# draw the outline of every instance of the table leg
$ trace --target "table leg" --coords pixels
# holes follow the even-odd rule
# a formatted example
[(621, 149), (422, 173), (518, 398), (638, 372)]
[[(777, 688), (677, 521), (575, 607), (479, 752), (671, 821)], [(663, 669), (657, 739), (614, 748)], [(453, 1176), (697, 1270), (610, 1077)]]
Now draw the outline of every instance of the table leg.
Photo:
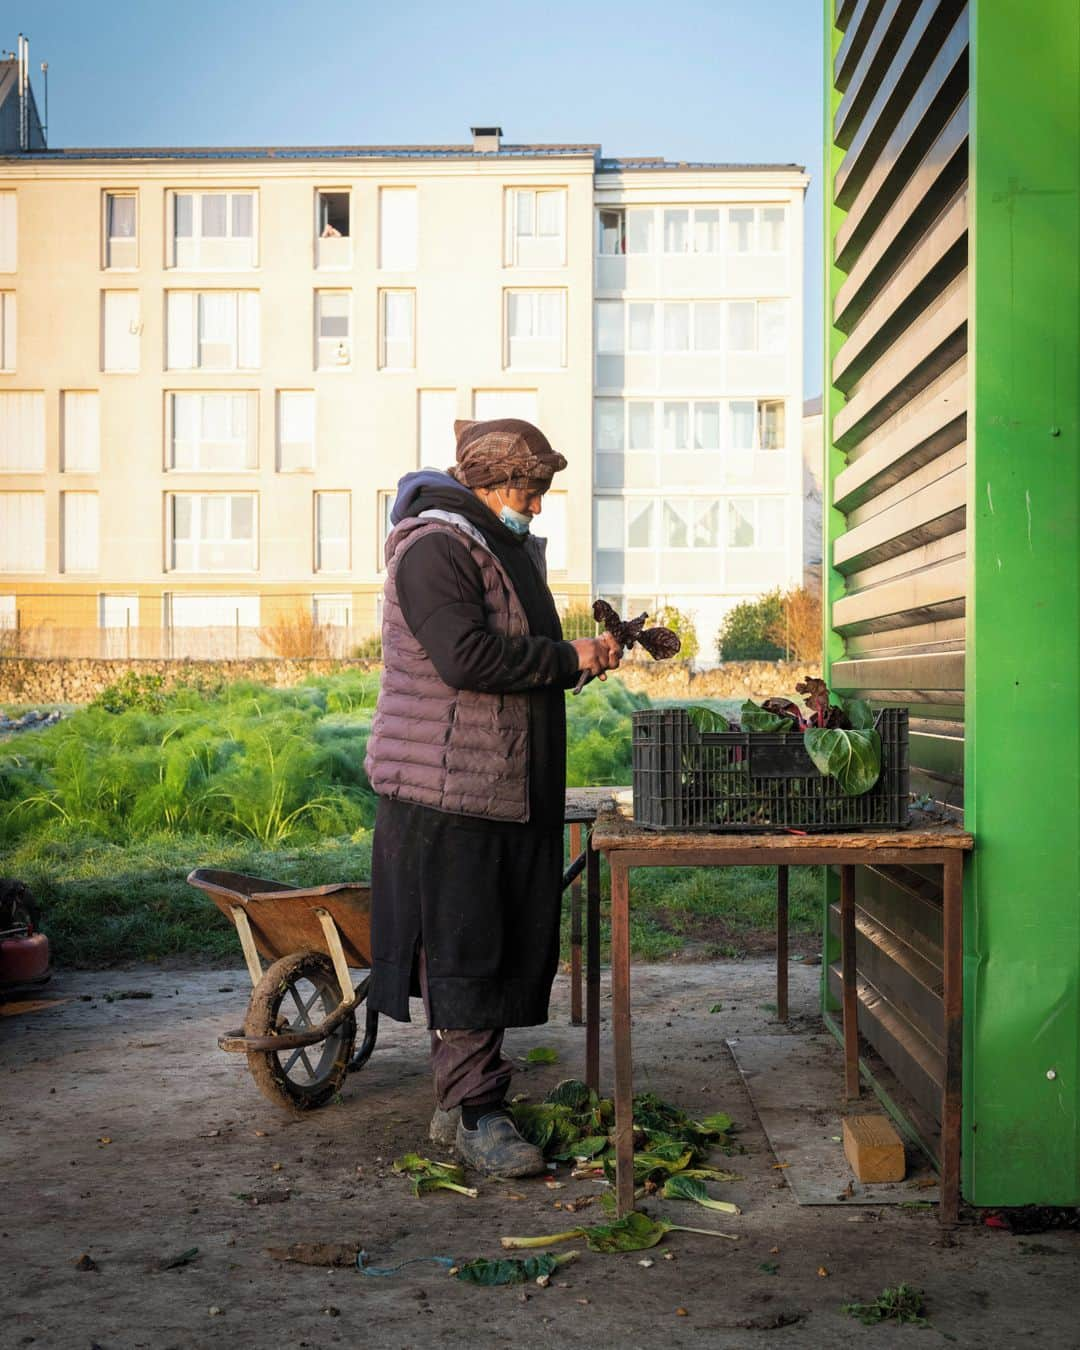
[(634, 1202), (631, 1026), (629, 993), (630, 965), (629, 916), (629, 877), (627, 869), (611, 857), (611, 941), (612, 1009), (615, 1074), (614, 1107), (615, 1111), (616, 1191), (618, 1217), (623, 1217), (633, 1210)]
[(777, 868), (776, 958), (776, 996), (778, 1021), (787, 1022), (789, 1013), (788, 968), (789, 962), (788, 939), (789, 885), (789, 867), (780, 864)]
[(587, 840), (586, 889), (586, 1085), (599, 1093), (600, 970), (600, 855), (591, 846), (591, 840)]
[(857, 1020), (858, 999), (856, 978), (855, 871), (854, 865), (846, 864), (840, 867), (841, 964), (842, 968), (844, 1054), (845, 1064), (845, 1091), (848, 1099), (858, 1098), (860, 1094), (858, 1025)]
[[(582, 889), (580, 879), (576, 879), (571, 883), (570, 894), (571, 928), (570, 934), (571, 996), (571, 1024), (577, 1026), (582, 1024), (582, 924), (581, 905)], [(580, 823), (574, 823), (569, 826), (570, 853), (571, 861), (579, 856), (582, 846), (582, 827)]]
[(944, 1076), (942, 1109), (940, 1222), (951, 1224), (957, 1222), (959, 1206), (962, 1112), (963, 994), (962, 928), (963, 922), (963, 855), (958, 851), (950, 854), (943, 868), (943, 930)]

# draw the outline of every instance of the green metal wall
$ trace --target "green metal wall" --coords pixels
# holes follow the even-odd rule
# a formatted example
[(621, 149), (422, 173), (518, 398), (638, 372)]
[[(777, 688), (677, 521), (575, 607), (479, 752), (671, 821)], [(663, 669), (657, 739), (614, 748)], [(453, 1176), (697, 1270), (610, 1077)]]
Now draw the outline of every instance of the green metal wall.
[[(1080, 5), (1074, 0), (920, 0), (827, 0), (826, 157), (827, 664), (832, 687), (912, 708), (912, 785), (964, 819), (978, 839), (966, 892), (964, 1195), (977, 1204), (1080, 1203), (1080, 733), (1075, 715), (1061, 711), (1080, 679), (1080, 497), (1078, 295), (1080, 148)], [(883, 868), (862, 878), (857, 900), (860, 1027), (914, 1100), (917, 1132), (930, 1143), (939, 1111), (941, 1008), (940, 894), (933, 871)], [(825, 1006), (836, 985), (834, 918), (826, 904)]]

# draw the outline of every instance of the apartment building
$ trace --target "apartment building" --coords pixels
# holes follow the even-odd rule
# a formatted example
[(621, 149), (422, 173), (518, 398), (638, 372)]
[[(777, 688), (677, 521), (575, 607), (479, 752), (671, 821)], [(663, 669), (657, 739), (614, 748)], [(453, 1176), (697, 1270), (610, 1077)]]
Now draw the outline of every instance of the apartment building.
[[(330, 650), (343, 651), (378, 628), (385, 537), (395, 483), (409, 469), (452, 462), (454, 418), (520, 416), (539, 423), (570, 463), (545, 500), (537, 532), (547, 535), (551, 587), (564, 608), (586, 604), (597, 588), (614, 598), (658, 598), (672, 578), (612, 567), (612, 510), (649, 488), (639, 473), (613, 477), (612, 409), (650, 395), (662, 426), (668, 394), (718, 398), (723, 362), (684, 361), (681, 384), (660, 346), (647, 376), (635, 354), (616, 380), (609, 352), (594, 354), (593, 325), (625, 296), (725, 294), (722, 271), (711, 288), (693, 280), (698, 254), (685, 254), (682, 291), (658, 252), (652, 281), (634, 271), (642, 258), (609, 254), (608, 214), (655, 188), (658, 202), (679, 194), (686, 177), (662, 164), (629, 172), (592, 145), (506, 146), (498, 128), (479, 128), (466, 146), (349, 148), (2, 150), (0, 166), (0, 624), (20, 649), (48, 653), (267, 655), (301, 642), (313, 625)], [(717, 578), (712, 554), (685, 557), (681, 595), (704, 599)], [(802, 175), (787, 169), (783, 194), (786, 240), (797, 238)], [(786, 363), (799, 366), (797, 300), (788, 298)], [(692, 175), (697, 192), (732, 195), (723, 169)], [(792, 544), (782, 528), (753, 518), (751, 529)], [(708, 474), (680, 478), (677, 486), (712, 490)], [(652, 490), (676, 486), (670, 475), (658, 474)], [(625, 542), (627, 559), (638, 546), (639, 526)], [(775, 475), (762, 494), (775, 496), (784, 475)], [(597, 552), (593, 540), (594, 473), (597, 493)], [(755, 191), (770, 194), (766, 170)], [(776, 394), (776, 381), (753, 392)]]

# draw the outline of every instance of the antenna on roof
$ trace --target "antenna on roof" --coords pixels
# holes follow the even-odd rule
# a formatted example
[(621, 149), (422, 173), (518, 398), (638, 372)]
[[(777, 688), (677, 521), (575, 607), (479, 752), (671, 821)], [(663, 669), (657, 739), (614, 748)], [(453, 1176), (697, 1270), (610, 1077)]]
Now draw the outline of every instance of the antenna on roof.
[(48, 62), (42, 62), (40, 67), (43, 78), (44, 106), (44, 120), (41, 128), (42, 132), (42, 140), (47, 142), (48, 120)]

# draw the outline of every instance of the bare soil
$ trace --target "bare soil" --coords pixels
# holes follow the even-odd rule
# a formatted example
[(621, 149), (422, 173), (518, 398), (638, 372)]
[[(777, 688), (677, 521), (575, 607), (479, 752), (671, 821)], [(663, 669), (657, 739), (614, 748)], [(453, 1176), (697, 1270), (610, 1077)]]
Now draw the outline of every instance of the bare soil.
[[(792, 965), (792, 1023), (775, 1024), (771, 963), (757, 959), (708, 965), (641, 966), (634, 970), (635, 1085), (702, 1113), (725, 1109), (738, 1121), (744, 1153), (728, 1163), (744, 1177), (727, 1189), (745, 1211), (736, 1219), (669, 1201), (647, 1207), (677, 1221), (738, 1233), (737, 1243), (673, 1233), (653, 1252), (613, 1256), (583, 1253), (545, 1289), (466, 1287), (433, 1264), (413, 1264), (391, 1277), (278, 1263), (265, 1250), (298, 1242), (362, 1245), (380, 1267), (423, 1256), (495, 1256), (500, 1233), (550, 1233), (599, 1215), (595, 1202), (581, 1216), (555, 1207), (600, 1190), (559, 1168), (557, 1190), (541, 1179), (510, 1183), (481, 1180), (478, 1200), (440, 1193), (417, 1200), (389, 1167), (407, 1149), (440, 1155), (425, 1139), (432, 1105), (423, 1025), (384, 1023), (375, 1055), (335, 1104), (302, 1118), (285, 1114), (258, 1095), (242, 1058), (217, 1051), (216, 1035), (240, 1023), (248, 994), (244, 972), (133, 970), (59, 975), (42, 996), (70, 1000), (50, 1009), (0, 1019), (0, 1269), (0, 1345), (113, 1350), (205, 1346), (578, 1346), (599, 1347), (933, 1345), (1075, 1347), (1080, 1238), (1062, 1231), (1021, 1239), (972, 1221), (943, 1233), (933, 1211), (798, 1206), (755, 1120), (723, 1038), (736, 1035), (815, 1031), (819, 966)], [(538, 1044), (557, 1048), (559, 1064), (521, 1072), (514, 1086), (538, 1099), (560, 1078), (582, 1074), (583, 1032), (568, 1025), (568, 983), (560, 976), (549, 1026), (510, 1032), (507, 1051), (519, 1057)], [(901, 1280), (924, 1289), (931, 1329), (862, 1325), (840, 1311), (844, 1301), (873, 1298)], [(153, 998), (106, 1001), (107, 992), (147, 990)], [(196, 1246), (198, 1256), (169, 1270), (158, 1266)]]

